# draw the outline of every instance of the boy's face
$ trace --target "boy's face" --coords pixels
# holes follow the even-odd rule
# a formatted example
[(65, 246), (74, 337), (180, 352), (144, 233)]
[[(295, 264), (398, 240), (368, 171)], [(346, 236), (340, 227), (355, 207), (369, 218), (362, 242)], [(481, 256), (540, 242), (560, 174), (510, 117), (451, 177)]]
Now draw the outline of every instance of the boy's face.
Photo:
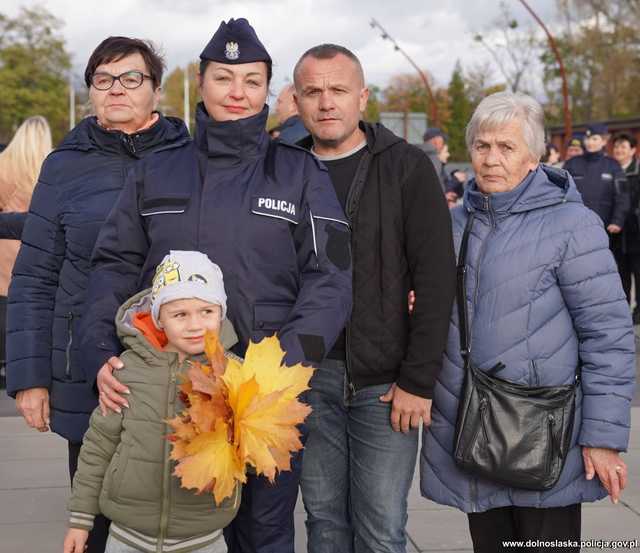
[(204, 338), (206, 331), (219, 332), (221, 321), (221, 309), (219, 305), (193, 298), (191, 299), (180, 299), (165, 303), (161, 306), (158, 319), (168, 339), (167, 351), (173, 351), (179, 353), (181, 359), (187, 356), (201, 354), (204, 350)]

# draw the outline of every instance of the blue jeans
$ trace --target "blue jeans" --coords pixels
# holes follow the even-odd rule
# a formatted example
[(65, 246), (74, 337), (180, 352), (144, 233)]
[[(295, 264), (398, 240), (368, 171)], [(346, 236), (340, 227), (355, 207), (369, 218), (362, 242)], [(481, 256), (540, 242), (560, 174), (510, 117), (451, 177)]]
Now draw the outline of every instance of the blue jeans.
[(307, 513), (308, 553), (362, 553), (366, 552), (405, 553), (406, 546), (407, 499), (414, 472), (418, 445), (418, 430), (412, 430), (407, 434), (393, 431), (390, 422), (391, 404), (381, 402), (378, 398), (389, 390), (390, 384), (366, 387), (351, 394), (346, 383), (344, 362), (326, 361), (314, 374), (307, 398), (314, 411), (307, 420), (308, 434), (304, 457), (301, 482), (302, 496)]

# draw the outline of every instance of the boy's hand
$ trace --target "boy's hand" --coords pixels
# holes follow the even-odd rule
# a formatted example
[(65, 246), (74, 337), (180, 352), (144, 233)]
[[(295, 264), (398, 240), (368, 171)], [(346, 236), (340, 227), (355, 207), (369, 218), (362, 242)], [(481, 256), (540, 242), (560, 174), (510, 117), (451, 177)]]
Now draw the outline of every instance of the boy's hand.
[(114, 370), (122, 369), (124, 365), (120, 359), (114, 356), (109, 359), (99, 370), (96, 381), (99, 394), (99, 404), (102, 415), (105, 416), (111, 411), (121, 413), (121, 406), (129, 408), (129, 404), (121, 394), (130, 394), (129, 389), (118, 381), (112, 374)]
[(74, 528), (69, 528), (65, 537), (63, 547), (63, 553), (84, 553), (89, 532), (86, 530)]

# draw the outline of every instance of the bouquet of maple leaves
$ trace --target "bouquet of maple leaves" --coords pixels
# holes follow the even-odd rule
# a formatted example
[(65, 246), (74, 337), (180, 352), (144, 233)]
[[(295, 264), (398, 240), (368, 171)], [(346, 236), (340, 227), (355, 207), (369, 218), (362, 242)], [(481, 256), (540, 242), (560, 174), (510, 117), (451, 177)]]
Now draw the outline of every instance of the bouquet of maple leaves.
[(277, 337), (264, 338), (260, 343), (250, 343), (243, 363), (233, 358), (226, 358), (216, 333), (208, 332), (205, 338), (205, 352), (209, 365), (193, 362), (179, 385), (180, 397), (187, 408), (167, 422), (173, 431), (168, 437), (172, 444), (171, 459), (178, 461), (173, 473), (180, 478), (182, 487), (199, 491), (212, 491), (216, 504), (231, 496), (238, 482), (245, 483), (247, 466), (253, 466), (256, 472), (273, 481), (278, 471), (290, 470), (291, 454), (303, 448), (297, 426), (311, 413), (311, 408), (298, 400), (299, 394), (308, 388), (313, 369), (299, 364), (291, 367), (282, 365), (284, 355)]

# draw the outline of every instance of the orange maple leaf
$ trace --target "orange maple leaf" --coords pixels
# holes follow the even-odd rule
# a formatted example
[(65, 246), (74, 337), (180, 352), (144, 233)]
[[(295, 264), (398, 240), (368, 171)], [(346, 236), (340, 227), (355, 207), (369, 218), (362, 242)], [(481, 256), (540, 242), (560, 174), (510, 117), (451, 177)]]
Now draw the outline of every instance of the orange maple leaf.
[(205, 354), (209, 362), (209, 364), (215, 376), (221, 376), (225, 371), (227, 361), (224, 354), (224, 350), (220, 342), (218, 333), (208, 331), (205, 335)]
[(201, 433), (186, 446), (187, 456), (180, 461), (174, 470), (174, 474), (180, 477), (182, 486), (186, 488), (194, 488), (201, 492), (209, 488), (213, 481), (213, 493), (216, 503), (220, 504), (224, 499), (232, 494), (238, 482), (245, 483), (246, 479), (245, 469), (238, 459), (233, 446), (228, 440), (228, 425), (223, 421), (218, 421), (214, 431)]

